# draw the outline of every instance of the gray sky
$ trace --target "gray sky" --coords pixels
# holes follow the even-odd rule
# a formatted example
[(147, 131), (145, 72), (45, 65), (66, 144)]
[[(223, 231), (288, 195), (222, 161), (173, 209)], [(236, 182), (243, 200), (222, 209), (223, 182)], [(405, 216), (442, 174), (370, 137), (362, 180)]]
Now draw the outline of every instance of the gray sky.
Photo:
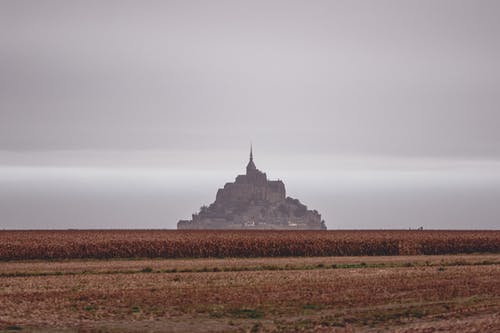
[[(322, 212), (330, 228), (416, 227), (419, 221), (430, 227), (499, 227), (500, 173), (500, 3), (496, 1), (86, 1), (5, 1), (0, 1), (0, 186), (0, 227), (29, 227), (162, 227), (173, 227), (178, 219), (187, 217), (201, 205), (213, 201), (216, 189), (243, 170), (250, 140), (255, 144), (257, 165), (274, 178), (283, 178), (290, 193)], [(73, 198), (63, 211), (57, 211), (57, 201), (64, 197)], [(127, 189), (109, 190), (129, 181), (136, 185)], [(152, 191), (150, 184), (163, 184), (163, 191)], [(113, 202), (106, 206), (102, 195), (108, 196)], [(148, 222), (137, 222), (150, 211)], [(137, 197), (123, 196), (133, 190)], [(86, 179), (84, 189), (78, 179)], [(185, 187), (175, 185), (179, 178)], [(126, 205), (130, 211), (119, 212)]]

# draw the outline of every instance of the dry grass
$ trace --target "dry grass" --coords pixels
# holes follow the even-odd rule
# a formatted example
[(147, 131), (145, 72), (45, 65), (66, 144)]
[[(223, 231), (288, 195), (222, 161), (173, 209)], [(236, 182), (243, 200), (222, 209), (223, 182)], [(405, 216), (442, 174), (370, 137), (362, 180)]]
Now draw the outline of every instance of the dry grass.
[(147, 273), (158, 273), (232, 271), (285, 270), (333, 269), (352, 268), (379, 268), (428, 266), (438, 267), (500, 264), (500, 254), (475, 254), (471, 255), (443, 255), (391, 256), (319, 257), (233, 258), (160, 259), (148, 259), (126, 260), (122, 259), (94, 260), (87, 259), (77, 260), (44, 261), (40, 260), (28, 261), (10, 261), (0, 264), (0, 277), (39, 275), (98, 274)]
[[(459, 255), (461, 256), (354, 257), (226, 259), (171, 260), (137, 260), (42, 262), (12, 262), (0, 264), (1, 273), (0, 278), (0, 326), (52, 331), (56, 328), (73, 330), (132, 331), (165, 331), (166, 326), (172, 331), (188, 332), (213, 330), (218, 331), (347, 331), (393, 329), (415, 332), (460, 327), (493, 332), (500, 329), (498, 316), (500, 301), (500, 255)], [(29, 273), (23, 276), (9, 276), (8, 273), (22, 272)], [(36, 275), (47, 271), (50, 275)]]

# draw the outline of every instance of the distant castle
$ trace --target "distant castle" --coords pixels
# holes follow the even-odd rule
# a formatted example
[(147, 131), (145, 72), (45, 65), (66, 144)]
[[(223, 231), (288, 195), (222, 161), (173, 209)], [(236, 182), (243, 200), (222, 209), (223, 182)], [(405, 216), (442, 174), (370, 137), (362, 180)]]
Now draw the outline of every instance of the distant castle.
[(286, 197), (285, 184), (280, 180), (268, 180), (266, 174), (257, 169), (253, 160), (252, 146), (250, 149), (250, 158), (246, 168), (246, 174), (237, 176), (234, 183), (225, 183), (224, 188), (217, 190), (216, 201), (208, 206), (203, 206), (198, 214), (193, 214), (191, 220), (180, 220), (177, 225), (177, 229), (303, 229), (326, 230), (326, 226), (319, 213), (315, 210), (310, 210), (297, 199)]

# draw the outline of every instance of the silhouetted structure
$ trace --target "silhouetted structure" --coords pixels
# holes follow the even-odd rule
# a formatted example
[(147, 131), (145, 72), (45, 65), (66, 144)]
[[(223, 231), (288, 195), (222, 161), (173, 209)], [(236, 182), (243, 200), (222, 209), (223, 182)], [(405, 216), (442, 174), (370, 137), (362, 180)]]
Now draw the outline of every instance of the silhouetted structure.
[(297, 199), (286, 197), (285, 184), (280, 180), (268, 180), (266, 174), (257, 169), (253, 160), (252, 146), (249, 161), (246, 167), (246, 174), (237, 176), (234, 183), (226, 183), (223, 189), (218, 190), (215, 202), (208, 206), (201, 207), (200, 212), (192, 215), (192, 220), (180, 220), (177, 225), (178, 229), (316, 229), (322, 229), (326, 230), (326, 226), (319, 213), (315, 210), (310, 210)]

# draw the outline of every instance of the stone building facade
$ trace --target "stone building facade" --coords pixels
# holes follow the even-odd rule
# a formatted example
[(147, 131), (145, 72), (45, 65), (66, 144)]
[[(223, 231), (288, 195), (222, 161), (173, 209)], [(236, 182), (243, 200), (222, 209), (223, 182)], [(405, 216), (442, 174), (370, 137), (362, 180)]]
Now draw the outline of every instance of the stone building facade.
[(249, 161), (246, 168), (246, 174), (237, 176), (234, 183), (227, 183), (217, 191), (215, 202), (207, 206), (202, 206), (198, 214), (193, 214), (191, 220), (180, 220), (177, 225), (177, 229), (305, 229), (321, 230), (326, 228), (325, 224), (317, 210), (309, 210), (299, 200), (287, 197), (284, 183), (280, 180), (268, 180), (266, 174), (256, 168), (253, 159), (253, 154), (251, 148)]

